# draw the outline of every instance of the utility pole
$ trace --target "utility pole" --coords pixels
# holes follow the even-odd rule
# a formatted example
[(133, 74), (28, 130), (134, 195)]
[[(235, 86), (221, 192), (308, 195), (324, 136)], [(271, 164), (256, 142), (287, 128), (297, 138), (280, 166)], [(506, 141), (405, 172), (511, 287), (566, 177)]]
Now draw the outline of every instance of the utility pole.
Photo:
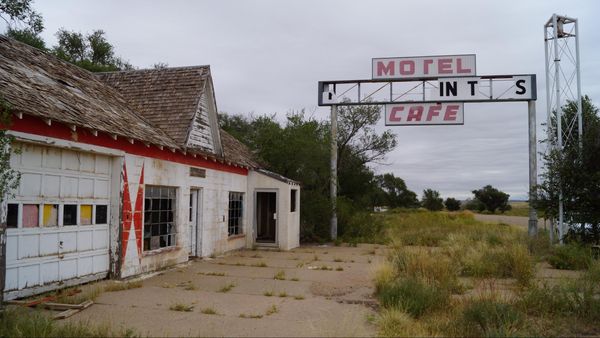
[(338, 183), (337, 174), (338, 147), (337, 142), (337, 105), (331, 105), (331, 148), (330, 171), (330, 186), (331, 208), (330, 235), (332, 240), (337, 240), (337, 187)]

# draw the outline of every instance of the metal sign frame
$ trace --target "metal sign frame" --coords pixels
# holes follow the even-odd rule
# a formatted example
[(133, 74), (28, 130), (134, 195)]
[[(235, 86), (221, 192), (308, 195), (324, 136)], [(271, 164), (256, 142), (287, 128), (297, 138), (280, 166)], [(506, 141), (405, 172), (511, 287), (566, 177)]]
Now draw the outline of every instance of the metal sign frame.
[[(337, 116), (337, 106), (379, 105), (405, 103), (426, 103), (449, 102), (477, 103), (514, 102), (528, 102), (528, 123), (529, 173), (529, 200), (534, 199), (536, 195), (537, 177), (537, 149), (536, 126), (536, 111), (535, 102), (537, 98), (536, 74), (514, 74), (516, 75), (456, 76), (429, 78), (388, 79), (384, 80), (375, 79), (324, 81), (318, 81), (318, 106), (331, 106), (331, 152), (330, 167), (331, 171), (330, 186), (332, 215), (330, 225), (330, 234), (332, 239), (337, 239)], [(425, 100), (421, 101), (409, 100), (398, 101), (393, 99), (393, 83), (402, 82), (419, 82), (423, 90), (423, 98), (425, 98), (425, 86), (427, 82), (437, 81), (445, 79), (477, 77), (490, 80), (490, 89), (494, 79), (508, 79), (517, 76), (531, 76), (531, 97), (522, 99), (485, 99), (469, 101), (462, 100)], [(349, 84), (357, 87), (357, 102), (324, 102), (322, 94), (330, 92), (324, 91), (325, 86), (333, 86), (333, 91), (337, 97), (336, 88), (337, 84)], [(529, 236), (537, 236), (538, 226), (537, 212), (530, 203), (528, 229)], [(369, 100), (373, 95), (389, 85), (390, 95), (390, 100), (382, 101)], [(361, 85), (366, 83), (378, 83), (383, 85), (361, 99)]]
[[(449, 102), (479, 103), (484, 102), (524, 102), (532, 100), (537, 100), (537, 80), (535, 74), (513, 74), (509, 75), (495, 75), (473, 76), (459, 76), (413, 79), (374, 80), (370, 79), (352, 80), (318, 81), (318, 106), (324, 106), (343, 105), (347, 106), (358, 105), (379, 105), (399, 103), (426, 103)], [(489, 81), (492, 96), (493, 98), (493, 88), (494, 80), (501, 81), (510, 79), (516, 77), (530, 77), (531, 81), (531, 89), (532, 97), (524, 99), (492, 99), (494, 98), (467, 100), (461, 99), (449, 100), (429, 99), (417, 100), (393, 100), (393, 83), (411, 82), (416, 83), (415, 88), (419, 87), (424, 88), (429, 82), (442, 81), (446, 79), (475, 78), (475, 77)], [(346, 102), (338, 102), (332, 103), (324, 102), (322, 94), (327, 92), (325, 90), (326, 86), (333, 86), (333, 92), (337, 95), (336, 90), (338, 84), (352, 85), (351, 89), (356, 88), (358, 97), (354, 101)], [(374, 94), (385, 89), (387, 86), (389, 89), (389, 100), (381, 101), (368, 101)], [(361, 92), (361, 84), (381, 84), (380, 88), (373, 92), (365, 93)], [(366, 94), (364, 98), (360, 98), (361, 94)], [(346, 93), (340, 94), (345, 95)]]

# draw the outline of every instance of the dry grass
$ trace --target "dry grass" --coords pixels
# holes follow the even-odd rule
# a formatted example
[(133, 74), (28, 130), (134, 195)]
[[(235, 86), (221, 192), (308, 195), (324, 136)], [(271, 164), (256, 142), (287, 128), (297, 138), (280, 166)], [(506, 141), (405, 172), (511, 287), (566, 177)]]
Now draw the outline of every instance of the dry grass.
[(254, 267), (268, 267), (268, 265), (263, 261), (261, 261), (261, 262), (253, 264), (251, 265)]
[[(546, 285), (535, 280), (534, 262), (542, 260), (553, 255), (553, 248), (541, 242), (545, 238), (542, 233), (539, 240), (529, 240), (523, 230), (510, 226), (477, 222), (470, 213), (418, 212), (406, 212), (387, 215), (388, 232), (392, 238), (392, 249), (387, 261), (379, 265), (375, 274), (376, 293), (383, 307), (377, 321), (380, 336), (476, 336), (599, 335), (600, 331), (596, 323), (600, 320), (600, 263), (591, 266), (581, 278)], [(467, 293), (468, 284), (474, 285), (475, 289)]]
[(82, 291), (74, 294), (72, 293), (79, 288), (70, 288), (58, 291), (56, 301), (57, 303), (72, 304), (80, 304), (89, 300), (94, 301), (104, 290), (100, 285), (96, 284), (92, 284), (82, 287)]
[(273, 314), (278, 313), (279, 311), (278, 307), (276, 305), (272, 305), (272, 306), (268, 308), (265, 314), (265, 315), (269, 316)]
[(274, 292), (272, 291), (266, 291), (262, 294), (265, 295), (263, 296), (270, 297), (274, 295)]
[(140, 279), (139, 281), (125, 282), (117, 282), (115, 281), (111, 282), (104, 287), (104, 291), (109, 292), (113, 292), (132, 289), (137, 288), (141, 288), (143, 285), (143, 283)]
[(200, 312), (203, 314), (212, 315), (216, 315), (217, 313), (217, 311), (210, 307), (206, 307), (208, 308), (203, 308)]
[(239, 317), (242, 318), (255, 319), (259, 319), (263, 318), (263, 315), (259, 314), (240, 314)]
[(181, 303), (174, 303), (176, 304), (172, 304), (169, 308), (169, 310), (173, 311), (182, 312), (192, 312), (194, 307), (195, 306)]
[(283, 280), (287, 279), (285, 277), (285, 272), (284, 270), (280, 270), (274, 275), (273, 279), (278, 280)]
[(218, 292), (225, 293), (226, 293), (232, 290), (236, 285), (235, 283), (227, 283), (218, 290)]

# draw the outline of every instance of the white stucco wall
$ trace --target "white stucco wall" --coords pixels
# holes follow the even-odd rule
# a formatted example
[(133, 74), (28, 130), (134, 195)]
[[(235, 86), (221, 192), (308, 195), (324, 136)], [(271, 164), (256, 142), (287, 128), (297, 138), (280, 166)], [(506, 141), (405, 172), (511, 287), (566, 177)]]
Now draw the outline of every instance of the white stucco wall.
[[(132, 210), (134, 210), (142, 169), (144, 167), (144, 185), (175, 187), (177, 196), (176, 203), (175, 221), (177, 234), (175, 247), (162, 248), (158, 250), (142, 252), (141, 258), (137, 250), (135, 230), (130, 231), (127, 250), (121, 272), (121, 277), (125, 277), (156, 270), (166, 266), (188, 261), (189, 235), (189, 201), (191, 188), (200, 189), (198, 233), (198, 256), (217, 255), (228, 251), (242, 248), (246, 246), (245, 238), (240, 236), (233, 239), (228, 238), (227, 219), (228, 213), (229, 191), (246, 193), (247, 185), (247, 176), (216, 170), (206, 169), (206, 178), (190, 177), (190, 166), (172, 162), (127, 154), (125, 158), (125, 162), (129, 184), (129, 193), (131, 197)], [(244, 234), (248, 234), (247, 207), (244, 212), (243, 226)]]
[[(247, 237), (248, 245), (254, 245), (254, 232), (256, 228), (256, 220), (255, 205), (257, 191), (272, 191), (277, 192), (277, 235), (276, 246), (283, 250), (289, 250), (299, 246), (299, 234), (300, 212), (299, 206), (300, 192), (300, 185), (289, 184), (256, 171), (250, 171), (248, 175), (248, 185), (249, 205), (253, 207), (250, 211), (252, 219), (251, 222), (252, 236)], [(290, 193), (291, 189), (297, 189), (297, 207), (296, 212), (290, 212)]]

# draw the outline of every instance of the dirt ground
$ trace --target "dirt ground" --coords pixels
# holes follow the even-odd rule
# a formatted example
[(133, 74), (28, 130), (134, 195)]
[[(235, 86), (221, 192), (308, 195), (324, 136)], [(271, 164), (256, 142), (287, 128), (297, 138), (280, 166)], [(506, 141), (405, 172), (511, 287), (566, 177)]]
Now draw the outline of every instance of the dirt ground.
[[(110, 325), (114, 328), (124, 327), (133, 329), (143, 336), (370, 336), (376, 335), (376, 327), (367, 319), (375, 314), (372, 281), (377, 265), (385, 260), (385, 247), (365, 244), (356, 247), (315, 246), (303, 247), (287, 252), (252, 250), (236, 252), (228, 256), (193, 261), (185, 265), (159, 273), (143, 281), (143, 287), (115, 292), (105, 292), (100, 295), (93, 306), (66, 320), (68, 321), (87, 321), (99, 325)], [(169, 309), (177, 304), (193, 306), (190, 312), (176, 311)], [(222, 292), (227, 285), (233, 285), (229, 291)], [(217, 314), (205, 314), (210, 309)], [(261, 318), (240, 318), (244, 316)]]

